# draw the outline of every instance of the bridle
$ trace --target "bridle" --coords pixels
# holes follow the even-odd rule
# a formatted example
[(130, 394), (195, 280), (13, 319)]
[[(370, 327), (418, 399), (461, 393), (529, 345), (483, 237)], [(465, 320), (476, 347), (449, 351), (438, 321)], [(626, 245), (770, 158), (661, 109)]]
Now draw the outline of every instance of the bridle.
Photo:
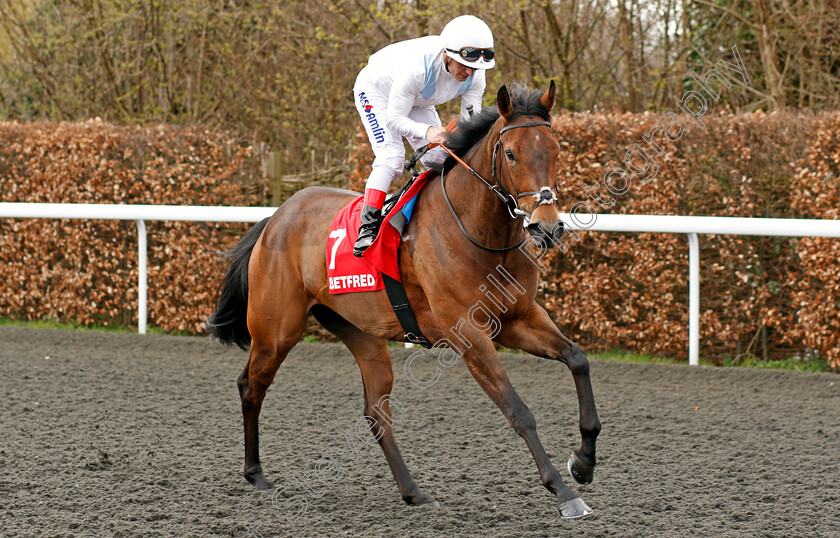
[[(518, 200), (527, 196), (533, 196), (537, 199), (538, 205), (553, 204), (557, 198), (555, 192), (546, 186), (537, 191), (518, 192), (507, 167), (508, 180), (513, 191), (513, 195), (503, 186), (497, 170), (497, 155), (503, 149), (502, 134), (511, 129), (539, 126), (550, 126), (549, 121), (534, 121), (505, 126), (500, 131), (492, 152), (492, 173), (495, 184), (491, 184), (470, 166), (444, 145), (442, 147), (460, 164), (479, 180), (504, 203), (511, 219), (526, 218), (525, 228), (530, 215), (519, 207)], [(523, 233), (522, 238), (514, 244), (506, 247), (498, 248), (489, 247), (479, 243), (470, 236), (457, 215), (445, 189), (445, 173), (441, 171), (441, 186), (444, 198), (450, 211), (463, 233), (474, 245), (491, 252), (506, 252), (518, 247), (525, 241), (528, 233)]]

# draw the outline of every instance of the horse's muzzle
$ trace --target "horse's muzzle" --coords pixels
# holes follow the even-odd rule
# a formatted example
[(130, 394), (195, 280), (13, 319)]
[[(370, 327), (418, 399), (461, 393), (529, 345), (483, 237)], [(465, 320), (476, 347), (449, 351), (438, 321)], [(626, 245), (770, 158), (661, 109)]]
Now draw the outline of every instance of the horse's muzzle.
[(535, 241), (536, 246), (547, 249), (553, 248), (555, 244), (562, 236), (564, 232), (564, 226), (562, 221), (560, 221), (550, 228), (545, 224), (541, 222), (531, 222), (526, 228)]

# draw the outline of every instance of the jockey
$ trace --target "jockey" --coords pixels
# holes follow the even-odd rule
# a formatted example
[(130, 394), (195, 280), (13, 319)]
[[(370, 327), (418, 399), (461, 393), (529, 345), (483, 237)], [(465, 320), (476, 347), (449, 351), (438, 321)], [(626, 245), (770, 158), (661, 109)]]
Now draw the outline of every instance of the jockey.
[[(366, 183), (359, 235), (354, 247), (354, 256), (360, 256), (371, 245), (378, 232), (384, 200), (393, 179), (402, 173), (405, 156), (403, 137), (416, 149), (429, 143), (442, 144), (446, 142), (447, 134), (434, 107), (461, 95), (461, 118), (468, 118), (468, 105), (476, 112), (480, 111), (485, 87), (484, 69), (494, 68), (493, 35), (488, 26), (477, 17), (466, 15), (455, 18), (445, 26), (440, 36), (431, 35), (390, 45), (372, 55), (357, 77), (353, 91), (356, 105), (375, 154), (371, 172)], [(421, 161), (426, 168), (440, 166), (447, 154), (438, 146), (427, 152)]]

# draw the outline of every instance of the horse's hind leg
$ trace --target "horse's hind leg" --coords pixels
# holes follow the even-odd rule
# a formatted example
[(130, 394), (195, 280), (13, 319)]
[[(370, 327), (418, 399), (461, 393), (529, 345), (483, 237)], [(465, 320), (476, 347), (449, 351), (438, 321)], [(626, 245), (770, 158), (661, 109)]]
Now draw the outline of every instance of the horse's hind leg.
[(326, 307), (317, 305), (312, 308), (312, 313), (323, 326), (342, 340), (354, 356), (361, 371), (365, 395), (364, 414), (370, 425), (371, 432), (380, 444), (399, 489), (402, 498), (409, 505), (438, 505), (436, 499), (422, 492), (412, 477), (403, 459), (393, 434), (391, 408), (394, 407), (405, 413), (401, 403), (390, 395), (393, 384), (393, 376), (390, 356), (386, 341), (363, 332)]
[[(266, 479), (260, 464), (258, 422), (262, 404), (267, 390), (274, 378), (277, 371), (289, 352), (299, 340), (303, 332), (307, 315), (306, 299), (298, 292), (281, 295), (269, 294), (265, 301), (257, 296), (249, 305), (249, 328), (252, 338), (249, 360), (237, 383), (240, 395), (244, 422), (245, 454), (244, 475), (247, 481), (255, 485), (258, 490), (272, 489), (273, 484)], [(260, 316), (251, 316), (251, 311), (260, 312)]]

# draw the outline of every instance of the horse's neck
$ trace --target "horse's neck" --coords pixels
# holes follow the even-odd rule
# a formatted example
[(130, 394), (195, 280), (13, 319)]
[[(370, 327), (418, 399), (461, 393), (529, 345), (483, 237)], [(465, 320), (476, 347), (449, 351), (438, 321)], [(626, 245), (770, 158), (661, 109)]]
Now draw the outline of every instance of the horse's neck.
[[(500, 198), (459, 163), (446, 175), (446, 190), (458, 216), (464, 226), (474, 239), (485, 246), (496, 248), (511, 245), (520, 239), (523, 232), (522, 221), (512, 219)], [(492, 152), (495, 141), (498, 137), (498, 128), (494, 127), (482, 141), (465, 156), (465, 161), (491, 185), (495, 184), (492, 167)]]

